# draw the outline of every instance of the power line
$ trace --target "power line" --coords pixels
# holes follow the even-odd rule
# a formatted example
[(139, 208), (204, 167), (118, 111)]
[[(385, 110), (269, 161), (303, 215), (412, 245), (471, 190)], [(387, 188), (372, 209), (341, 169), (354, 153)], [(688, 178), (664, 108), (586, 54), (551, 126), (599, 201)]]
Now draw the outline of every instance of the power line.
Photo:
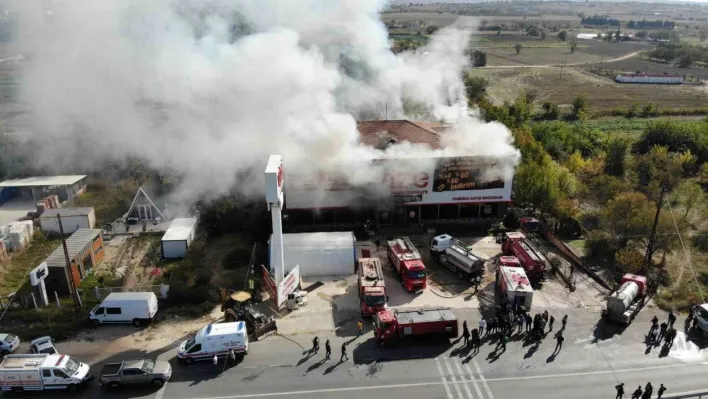
[(699, 292), (701, 296), (703, 302), (705, 302), (705, 298), (700, 284), (697, 279), (695, 271), (693, 267), (689, 253), (685, 246), (681, 235), (674, 215), (671, 206), (670, 201), (667, 201), (671, 216), (681, 244), (683, 250), (687, 260), (687, 262), (691, 271)]

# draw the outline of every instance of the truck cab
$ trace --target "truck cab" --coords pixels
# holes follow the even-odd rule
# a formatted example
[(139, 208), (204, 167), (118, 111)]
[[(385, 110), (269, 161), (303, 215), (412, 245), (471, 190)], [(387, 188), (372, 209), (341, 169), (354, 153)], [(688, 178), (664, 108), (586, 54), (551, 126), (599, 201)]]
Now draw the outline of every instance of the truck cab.
[(514, 256), (500, 256), (499, 259), (499, 264), (500, 266), (513, 267), (521, 267), (520, 261)]
[(422, 292), (427, 286), (427, 272), (419, 252), (408, 237), (400, 237), (388, 241), (387, 253), (390, 264), (397, 272), (401, 278), (401, 282), (404, 289), (410, 292)]
[(427, 272), (425, 266), (421, 260), (403, 261), (404, 266), (402, 276), (402, 284), (407, 291), (411, 292), (424, 290), (427, 286)]
[(377, 313), (374, 317), (374, 329), (375, 337), (379, 343), (384, 343), (391, 337), (396, 336), (397, 325), (397, 321), (394, 313), (391, 309), (387, 309)]
[(362, 316), (370, 316), (376, 314), (377, 312), (386, 308), (387, 298), (384, 287), (364, 287), (364, 291), (361, 300), (361, 308)]
[(444, 252), (451, 244), (453, 237), (447, 234), (443, 234), (435, 237), (431, 240), (430, 247), (431, 255), (435, 256), (440, 254)]

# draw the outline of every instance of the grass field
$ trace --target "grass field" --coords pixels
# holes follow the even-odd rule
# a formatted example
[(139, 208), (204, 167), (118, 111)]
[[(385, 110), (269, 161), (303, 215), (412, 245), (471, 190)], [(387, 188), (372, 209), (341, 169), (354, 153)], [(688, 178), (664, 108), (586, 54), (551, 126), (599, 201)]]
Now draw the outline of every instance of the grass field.
[(0, 266), (0, 295), (4, 297), (20, 288), (22, 282), (27, 284), (28, 280), (28, 272), (39, 265), (45, 259), (60, 245), (61, 240), (44, 240), (35, 236), (35, 240), (31, 244), (24, 252), (13, 255), (10, 261)]
[(487, 92), (493, 102), (513, 101), (521, 92), (528, 91), (537, 93), (537, 102), (550, 101), (567, 107), (576, 96), (582, 94), (588, 99), (592, 111), (620, 108), (625, 109), (632, 104), (642, 104), (651, 103), (668, 108), (692, 108), (706, 104), (708, 100), (708, 93), (703, 86), (625, 85), (618, 84), (608, 79), (596, 76), (578, 68), (565, 68), (561, 79), (559, 68), (507, 68), (503, 69), (479, 68), (473, 70), (473, 74), (487, 78), (489, 82)]

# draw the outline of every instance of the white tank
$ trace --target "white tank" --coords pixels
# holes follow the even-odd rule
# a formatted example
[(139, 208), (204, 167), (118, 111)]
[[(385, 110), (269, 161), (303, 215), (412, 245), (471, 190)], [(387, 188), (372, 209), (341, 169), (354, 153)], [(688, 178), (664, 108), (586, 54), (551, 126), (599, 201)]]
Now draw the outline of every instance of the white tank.
[(624, 312), (628, 309), (639, 293), (639, 285), (635, 282), (631, 281), (627, 281), (615, 292), (610, 297), (607, 302), (607, 309), (610, 317), (620, 319)]

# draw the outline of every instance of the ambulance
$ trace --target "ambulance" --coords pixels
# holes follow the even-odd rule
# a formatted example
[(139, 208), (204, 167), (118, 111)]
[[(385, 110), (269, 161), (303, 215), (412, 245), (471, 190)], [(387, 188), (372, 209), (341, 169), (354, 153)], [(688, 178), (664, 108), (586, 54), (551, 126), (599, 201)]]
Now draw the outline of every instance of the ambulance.
[(16, 355), (7, 355), (0, 364), (0, 390), (5, 391), (11, 391), (15, 392), (30, 391), (56, 390), (60, 389), (73, 390), (96, 377), (91, 374), (89, 366), (74, 359), (67, 355), (55, 354), (18, 354)]

